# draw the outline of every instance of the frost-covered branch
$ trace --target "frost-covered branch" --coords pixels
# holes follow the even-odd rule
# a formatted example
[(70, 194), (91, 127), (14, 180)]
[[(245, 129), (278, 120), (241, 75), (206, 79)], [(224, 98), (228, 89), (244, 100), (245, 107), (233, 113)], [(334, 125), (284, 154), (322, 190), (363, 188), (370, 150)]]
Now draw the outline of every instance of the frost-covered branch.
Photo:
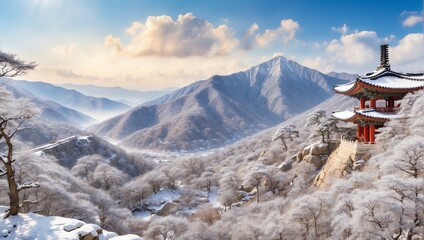
[(0, 51), (0, 77), (15, 77), (19, 75), (25, 74), (28, 70), (33, 70), (37, 65), (33, 62), (27, 62), (22, 60), (18, 58), (16, 54), (11, 54)]
[(38, 182), (25, 182), (27, 183), (19, 184), (18, 184), (17, 188), (18, 192), (22, 190), (33, 188), (37, 188), (41, 186), (40, 185)]
[(293, 125), (285, 125), (281, 127), (275, 132), (275, 133), (272, 139), (274, 141), (280, 139), (282, 142), (286, 150), (288, 149), (287, 145), (287, 141), (292, 141), (295, 137), (299, 137), (299, 132), (295, 130), (295, 126)]
[(332, 132), (335, 132), (339, 130), (338, 125), (337, 127), (338, 120), (331, 117), (327, 119), (325, 110), (317, 110), (309, 115), (307, 120), (306, 123), (305, 127), (310, 127), (314, 125), (316, 126), (313, 133), (311, 134), (310, 138), (315, 138), (313, 137), (321, 136), (322, 138), (322, 142), (324, 143), (325, 142), (325, 138), (329, 139)]

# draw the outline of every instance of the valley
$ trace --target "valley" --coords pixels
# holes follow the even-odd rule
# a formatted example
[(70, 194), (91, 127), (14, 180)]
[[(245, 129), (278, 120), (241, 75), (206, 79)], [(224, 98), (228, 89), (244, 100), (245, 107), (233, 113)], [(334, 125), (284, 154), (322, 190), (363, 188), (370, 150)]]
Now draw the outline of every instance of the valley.
[(424, 44), (422, 5), (417, 1), (343, 1), (335, 2), (321, 1), (186, 1), (18, 0), (0, 0), (0, 29), (4, 30), (0, 37), (0, 239), (57, 240), (355, 240), (424, 240)]

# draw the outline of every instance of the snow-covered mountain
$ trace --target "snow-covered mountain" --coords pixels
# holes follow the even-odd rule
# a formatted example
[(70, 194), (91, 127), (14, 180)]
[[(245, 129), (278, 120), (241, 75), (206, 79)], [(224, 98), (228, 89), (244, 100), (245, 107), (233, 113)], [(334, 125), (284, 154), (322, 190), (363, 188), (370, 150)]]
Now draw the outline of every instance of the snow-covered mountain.
[(139, 106), (126, 113), (91, 127), (90, 130), (100, 135), (110, 138), (123, 141), (127, 146), (173, 150), (188, 150), (199, 149), (221, 146), (275, 125), (320, 103), (332, 96), (332, 86), (346, 81), (335, 78), (305, 67), (283, 57), (277, 57), (269, 61), (253, 67), (246, 71), (236, 73), (226, 76), (214, 76), (207, 80), (197, 82), (155, 100)]
[(66, 89), (75, 90), (85, 95), (92, 96), (102, 98), (106, 97), (107, 98), (122, 102), (133, 107), (145, 102), (149, 101), (162, 96), (169, 93), (177, 89), (169, 88), (158, 91), (141, 91), (125, 89), (120, 87), (105, 87), (93, 85), (81, 85), (68, 83), (66, 84), (58, 85)]
[(104, 120), (106, 119), (128, 111), (130, 107), (123, 103), (105, 98), (98, 98), (90, 96), (87, 96), (77, 91), (68, 89), (43, 82), (35, 82), (19, 80), (9, 81), (14, 86), (21, 89), (24, 89), (31, 93), (35, 96), (39, 98), (55, 102), (69, 108), (71, 108), (99, 120)]

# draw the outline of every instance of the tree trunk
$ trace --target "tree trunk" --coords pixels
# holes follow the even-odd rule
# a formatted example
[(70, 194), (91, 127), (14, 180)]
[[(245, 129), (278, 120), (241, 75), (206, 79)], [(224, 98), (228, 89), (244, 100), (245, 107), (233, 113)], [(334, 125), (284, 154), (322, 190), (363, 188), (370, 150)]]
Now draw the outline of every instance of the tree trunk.
[(5, 164), (6, 169), (7, 173), (7, 178), (9, 189), (10, 208), (8, 213), (5, 217), (16, 215), (19, 213), (19, 196), (18, 191), (17, 184), (15, 180), (15, 174), (14, 170), (12, 166), (13, 154), (13, 146), (10, 140), (12, 140), (11, 139), (5, 136), (6, 143), (8, 147), (8, 152), (7, 161)]
[(257, 201), (259, 204), (259, 196), (260, 198), (259, 193), (259, 186), (256, 186), (257, 194)]
[(284, 146), (284, 150), (287, 151), (288, 149), (286, 142), (283, 140), (282, 141)]

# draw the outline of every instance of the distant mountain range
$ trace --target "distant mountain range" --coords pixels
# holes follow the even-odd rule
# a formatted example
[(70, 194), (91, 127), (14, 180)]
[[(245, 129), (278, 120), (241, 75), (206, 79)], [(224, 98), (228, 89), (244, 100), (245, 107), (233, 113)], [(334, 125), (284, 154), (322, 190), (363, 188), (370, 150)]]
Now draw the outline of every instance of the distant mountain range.
[(57, 85), (64, 88), (74, 90), (86, 95), (91, 96), (102, 98), (106, 98), (111, 99), (122, 102), (130, 106), (134, 107), (143, 103), (154, 99), (162, 96), (177, 89), (175, 88), (169, 88), (159, 91), (142, 91), (130, 90), (119, 87), (104, 87), (92, 85), (80, 85), (68, 83), (66, 84)]
[(23, 89), (29, 92), (38, 98), (55, 102), (65, 107), (73, 109), (90, 116), (98, 120), (104, 120), (106, 119), (128, 111), (130, 107), (123, 103), (105, 98), (98, 98), (84, 95), (77, 91), (68, 89), (43, 82), (35, 82), (19, 80), (10, 81), (10, 84), (20, 89)]
[(120, 141), (127, 146), (171, 150), (198, 150), (221, 146), (230, 143), (266, 128), (271, 127), (295, 115), (305, 111), (333, 96), (332, 87), (337, 84), (345, 83), (345, 81), (302, 66), (295, 62), (282, 57), (278, 57), (244, 71), (225, 76), (214, 76), (209, 79), (197, 82), (159, 98), (143, 104), (123, 114), (88, 128), (97, 134)]
[(39, 98), (36, 95), (29, 91), (16, 85), (15, 84), (15, 80), (10, 80), (5, 85), (6, 89), (10, 91), (16, 98), (21, 98), (23, 97), (31, 99), (41, 110), (41, 114), (39, 117), (47, 121), (63, 124), (65, 124), (76, 127), (81, 128), (88, 125), (92, 124), (96, 121), (89, 116), (70, 108), (65, 107), (55, 102)]

